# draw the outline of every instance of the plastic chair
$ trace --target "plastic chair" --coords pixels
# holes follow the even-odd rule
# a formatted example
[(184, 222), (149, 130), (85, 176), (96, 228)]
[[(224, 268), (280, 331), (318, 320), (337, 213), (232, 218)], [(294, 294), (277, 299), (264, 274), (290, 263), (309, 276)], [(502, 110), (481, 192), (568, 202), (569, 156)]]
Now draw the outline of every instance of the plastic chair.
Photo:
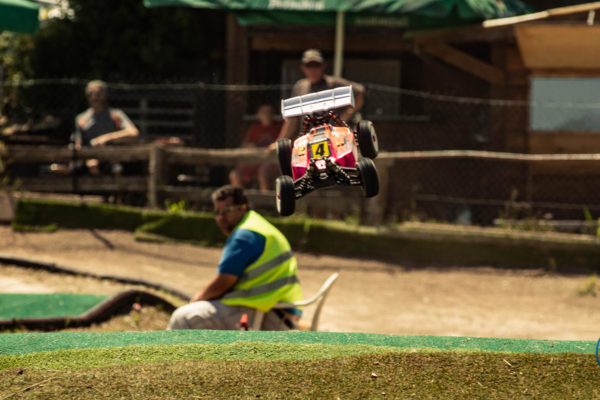
[[(327, 279), (318, 292), (312, 297), (306, 300), (290, 303), (279, 303), (274, 306), (273, 309), (282, 309), (308, 306), (316, 303), (316, 309), (313, 315), (310, 327), (310, 331), (316, 331), (318, 327), (320, 315), (324, 302), (333, 284), (339, 278), (339, 273), (336, 272)], [(264, 317), (264, 312), (256, 310), (251, 329), (254, 330), (260, 330)]]

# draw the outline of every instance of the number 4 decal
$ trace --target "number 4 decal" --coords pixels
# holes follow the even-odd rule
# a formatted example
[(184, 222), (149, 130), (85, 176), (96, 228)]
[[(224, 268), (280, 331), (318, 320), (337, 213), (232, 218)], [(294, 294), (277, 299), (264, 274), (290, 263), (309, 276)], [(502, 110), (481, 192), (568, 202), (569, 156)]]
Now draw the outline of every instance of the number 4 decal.
[(328, 146), (326, 142), (320, 142), (322, 143), (313, 144), (312, 147), (312, 151), (314, 156), (321, 158), (327, 156), (329, 156), (329, 150)]
[(323, 156), (325, 152), (324, 145), (323, 143), (322, 143), (318, 145), (316, 150), (315, 153), (315, 154), (319, 156)]

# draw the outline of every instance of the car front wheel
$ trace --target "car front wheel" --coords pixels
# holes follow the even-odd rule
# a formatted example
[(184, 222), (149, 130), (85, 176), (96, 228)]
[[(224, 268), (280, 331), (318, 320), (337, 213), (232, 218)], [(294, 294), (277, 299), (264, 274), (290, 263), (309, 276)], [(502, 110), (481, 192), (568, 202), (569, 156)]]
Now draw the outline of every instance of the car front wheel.
[(379, 145), (375, 129), (372, 122), (367, 120), (361, 120), (358, 125), (357, 130), (357, 136), (359, 147), (363, 156), (371, 159), (375, 159), (377, 157), (379, 149)]
[(357, 166), (360, 176), (361, 181), (365, 194), (367, 198), (373, 197), (377, 195), (379, 190), (379, 184), (377, 171), (374, 162), (369, 158), (362, 158), (358, 160)]
[(294, 213), (295, 209), (295, 192), (293, 179), (289, 176), (285, 175), (281, 175), (276, 180), (276, 204), (277, 212), (282, 216), (288, 216)]
[(292, 156), (292, 142), (289, 138), (284, 138), (277, 141), (277, 153), (281, 172), (283, 175), (292, 176), (291, 158)]

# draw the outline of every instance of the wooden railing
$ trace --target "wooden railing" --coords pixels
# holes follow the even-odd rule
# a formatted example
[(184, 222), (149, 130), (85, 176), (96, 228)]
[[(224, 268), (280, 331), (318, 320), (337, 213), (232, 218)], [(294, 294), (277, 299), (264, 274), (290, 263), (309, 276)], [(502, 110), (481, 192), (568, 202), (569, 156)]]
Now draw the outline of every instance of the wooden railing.
[[(147, 193), (148, 207), (159, 208), (165, 199), (183, 199), (198, 202), (210, 203), (210, 196), (214, 188), (205, 186), (190, 185), (186, 186), (169, 185), (165, 178), (165, 172), (173, 165), (191, 165), (211, 167), (221, 166), (231, 168), (241, 165), (270, 162), (277, 163), (275, 152), (267, 152), (263, 149), (206, 149), (156, 144), (126, 146), (112, 146), (93, 148), (85, 148), (75, 152), (66, 147), (44, 146), (10, 146), (5, 157), (10, 164), (67, 164), (75, 160), (97, 159), (102, 162), (146, 162), (148, 166), (147, 172), (142, 175), (132, 176), (103, 175), (99, 176), (49, 174), (42, 177), (18, 177), (20, 188), (27, 191), (42, 192), (93, 194), (103, 194), (128, 192)], [(390, 165), (390, 161), (378, 162), (381, 184), (381, 194), (373, 199), (365, 200), (357, 188), (350, 190), (322, 190), (311, 194), (302, 200), (302, 206), (311, 209), (319, 210), (323, 213), (332, 210), (342, 215), (359, 211), (364, 222), (375, 223), (382, 219), (387, 190), (385, 165)], [(256, 190), (247, 190), (247, 195), (254, 206), (261, 208), (274, 208), (275, 204), (274, 192), (260, 192)]]
[[(192, 165), (204, 167), (223, 167), (232, 168), (239, 165), (269, 162), (277, 163), (274, 152), (267, 153), (264, 149), (207, 149), (157, 144), (87, 148), (75, 152), (65, 147), (41, 146), (37, 147), (13, 145), (8, 147), (4, 157), (9, 164), (43, 164), (58, 163), (67, 164), (75, 159), (82, 160), (94, 158), (107, 162), (143, 162), (149, 167), (137, 176), (48, 175), (43, 177), (19, 177), (20, 189), (37, 192), (104, 194), (126, 192), (146, 194), (149, 208), (158, 208), (168, 199), (182, 199), (209, 204), (213, 188), (208, 185), (169, 185), (166, 172), (175, 165)], [(572, 171), (572, 175), (598, 170), (597, 166), (600, 161), (600, 154), (527, 154), (466, 150), (445, 150), (441, 151), (383, 152), (375, 159), (380, 181), (380, 194), (372, 199), (364, 199), (360, 189), (337, 188), (315, 191), (298, 202), (299, 209), (314, 209), (324, 215), (341, 216), (359, 211), (362, 223), (377, 224), (383, 221), (385, 212), (389, 209), (390, 190), (394, 183), (390, 176), (390, 169), (398, 162), (404, 160), (463, 159), (483, 159), (493, 161), (528, 163), (524, 202), (536, 201), (530, 197), (535, 183), (534, 176), (547, 174), (559, 168), (563, 171)], [(248, 190), (247, 194), (256, 208), (275, 210), (275, 192), (262, 193), (256, 190)], [(494, 205), (499, 202), (510, 202), (510, 199), (494, 199)]]

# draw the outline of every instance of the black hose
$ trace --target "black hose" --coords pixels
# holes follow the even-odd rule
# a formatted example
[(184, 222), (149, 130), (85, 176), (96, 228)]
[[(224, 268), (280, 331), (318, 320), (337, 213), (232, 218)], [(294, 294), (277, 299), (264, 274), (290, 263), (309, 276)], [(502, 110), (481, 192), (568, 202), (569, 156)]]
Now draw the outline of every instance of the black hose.
[(20, 319), (0, 320), (0, 330), (19, 329), (23, 328), (31, 330), (53, 331), (68, 328), (89, 326), (95, 323), (99, 323), (108, 320), (116, 315), (128, 313), (134, 303), (157, 306), (166, 312), (170, 313), (175, 310), (175, 306), (166, 300), (148, 292), (136, 290), (129, 290), (117, 294), (99, 304), (81, 316), (71, 317), (31, 318)]

